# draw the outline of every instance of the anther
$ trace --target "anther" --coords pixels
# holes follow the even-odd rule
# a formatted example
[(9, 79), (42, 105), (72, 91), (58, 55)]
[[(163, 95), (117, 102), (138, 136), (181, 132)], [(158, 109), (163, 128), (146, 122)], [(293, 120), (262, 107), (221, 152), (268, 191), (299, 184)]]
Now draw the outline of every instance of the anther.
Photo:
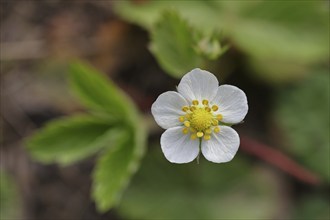
[(185, 121), (184, 124), (184, 126), (189, 127), (190, 127), (190, 122), (189, 121)]
[(187, 128), (185, 128), (182, 130), (183, 134), (187, 134), (189, 131), (189, 129)]
[(208, 134), (206, 135), (204, 135), (204, 139), (206, 140), (210, 140), (211, 138), (212, 137)]
[(190, 131), (193, 133), (196, 133), (196, 130), (194, 128), (190, 127)]
[(184, 106), (183, 108), (182, 106), (182, 111), (186, 112), (190, 109), (189, 108), (188, 106)]
[(205, 109), (207, 112), (211, 112), (211, 108), (207, 107), (205, 107)]
[(220, 131), (220, 127), (215, 127), (214, 130), (215, 133), (219, 133)]
[(217, 126), (218, 124), (218, 120), (216, 119), (212, 119), (212, 124), (213, 126)]
[(199, 103), (199, 101), (197, 100), (193, 100), (192, 103), (194, 105), (198, 105)]
[(218, 119), (219, 121), (223, 119), (223, 116), (220, 114), (219, 114), (215, 117), (217, 117), (217, 121)]
[(212, 132), (212, 130), (210, 129), (206, 129), (205, 132), (207, 134), (211, 134)]
[(213, 111), (217, 111), (218, 110), (218, 106), (217, 105), (213, 105), (212, 108)]
[(192, 111), (196, 110), (196, 107), (195, 106), (191, 106), (190, 109), (190, 111)]
[(195, 134), (193, 134), (190, 136), (191, 140), (195, 140), (197, 137), (197, 135)]
[(196, 133), (197, 137), (200, 137), (198, 138), (203, 137), (204, 133), (200, 131)]
[(184, 122), (185, 121), (185, 117), (184, 116), (180, 116), (179, 119), (180, 122)]
[(207, 102), (209, 101), (204, 99), (202, 102), (203, 105), (208, 105), (209, 102)]

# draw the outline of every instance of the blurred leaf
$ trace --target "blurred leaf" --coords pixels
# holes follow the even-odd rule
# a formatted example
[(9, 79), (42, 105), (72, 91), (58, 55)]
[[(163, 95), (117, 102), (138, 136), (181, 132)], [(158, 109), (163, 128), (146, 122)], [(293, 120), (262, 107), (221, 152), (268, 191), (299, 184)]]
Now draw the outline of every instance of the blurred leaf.
[(192, 163), (181, 165), (171, 164), (163, 157), (159, 146), (154, 146), (155, 151), (148, 153), (139, 172), (128, 189), (118, 209), (122, 218), (127, 219), (267, 219), (272, 217), (269, 215), (275, 211), (278, 200), (278, 193), (276, 189), (276, 182), (274, 177), (266, 175), (262, 170), (252, 169), (247, 162), (236, 156), (232, 162), (217, 166), (201, 158), (200, 164)]
[(324, 196), (319, 196), (313, 195), (315, 196), (303, 196), (297, 204), (298, 205), (294, 208), (296, 209), (295, 211), (292, 219), (310, 219), (321, 220), (330, 219), (330, 204), (328, 199), (324, 198), (322, 197)]
[(139, 165), (140, 160), (144, 152), (145, 146), (145, 139), (146, 135), (143, 126), (137, 126), (131, 133), (124, 136), (119, 140), (117, 141), (116, 146), (104, 154), (97, 163), (93, 176), (94, 177), (93, 188), (93, 197), (96, 202), (97, 207), (99, 211), (104, 212), (106, 211), (118, 203), (124, 190), (127, 186), (131, 177), (136, 171)]
[(109, 117), (129, 116), (129, 108), (132, 108), (132, 104), (128, 99), (114, 84), (95, 69), (88, 65), (80, 62), (76, 62), (71, 65), (70, 72), (70, 79), (71, 87), (81, 102), (88, 108), (103, 112), (107, 112)]
[(316, 63), (325, 62), (328, 57), (329, 38), (328, 15), (329, 11), (327, 3), (322, 1), (238, 1), (149, 1), (142, 4), (135, 4), (131, 2), (123, 1), (116, 2), (115, 7), (116, 11), (123, 17), (132, 22), (137, 23), (151, 30), (160, 18), (163, 11), (173, 8), (190, 24), (200, 30), (205, 34), (213, 32), (223, 31), (235, 47), (248, 55), (248, 62), (254, 71), (249, 71), (255, 76), (269, 82), (280, 82), (294, 80), (306, 73), (307, 68)]
[(2, 171), (0, 171), (0, 210), (1, 210), (0, 214), (0, 218), (1, 220), (14, 219), (19, 219), (21, 216), (21, 204), (19, 200), (19, 196), (17, 187), (15, 182), (6, 174)]
[(38, 132), (28, 140), (27, 144), (30, 152), (34, 158), (45, 163), (57, 162), (62, 164), (67, 165), (87, 157), (95, 153), (104, 147), (110, 147), (125, 131), (123, 127), (115, 126), (109, 122), (102, 119), (86, 115), (80, 115), (78, 116), (74, 116), (63, 119), (59, 119), (48, 123), (46, 127)]
[(63, 119), (59, 119), (51, 122), (27, 141), (28, 148), (33, 157), (44, 163), (56, 162), (67, 165), (87, 157), (103, 149), (107, 152), (97, 161), (97, 164), (94, 173), (92, 194), (96, 202), (98, 209), (103, 212), (113, 207), (119, 200), (120, 196), (127, 185), (131, 177), (137, 169), (145, 150), (145, 143), (147, 135), (145, 131), (144, 124), (141, 120), (137, 109), (131, 100), (124, 95), (115, 85), (104, 77), (97, 71), (91, 67), (79, 62), (71, 64), (70, 75), (70, 80), (71, 86), (79, 99), (88, 108), (94, 110), (92, 115), (86, 115), (74, 116)]
[(281, 91), (277, 94), (277, 103), (274, 116), (282, 129), (286, 139), (283, 143), (290, 152), (298, 158), (300, 162), (321, 175), (330, 182), (329, 164), (330, 160), (329, 157), (330, 153), (329, 138), (329, 123), (330, 125), (329, 114), (330, 97), (329, 88), (329, 74), (327, 70), (324, 71), (316, 71), (297, 86), (288, 88)]
[(160, 20), (155, 27), (151, 30), (151, 36), (152, 40), (150, 49), (156, 57), (161, 65), (167, 72), (173, 76), (178, 78), (192, 69), (196, 67), (201, 65), (202, 60), (200, 56), (195, 52), (194, 47), (195, 43), (194, 36), (194, 32), (192, 28), (174, 12), (165, 12)]

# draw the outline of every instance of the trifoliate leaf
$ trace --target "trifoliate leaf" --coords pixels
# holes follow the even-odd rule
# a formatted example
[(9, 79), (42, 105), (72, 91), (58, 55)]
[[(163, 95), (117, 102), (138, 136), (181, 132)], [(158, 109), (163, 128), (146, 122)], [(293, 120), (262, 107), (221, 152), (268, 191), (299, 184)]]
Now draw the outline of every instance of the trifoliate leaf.
[(71, 87), (76, 95), (83, 104), (88, 108), (99, 111), (103, 112), (107, 112), (109, 117), (112, 116), (124, 117), (129, 116), (129, 109), (134, 108), (129, 100), (113, 83), (95, 69), (88, 65), (80, 62), (76, 62), (71, 65), (70, 72), (70, 81)]
[(110, 122), (92, 116), (84, 115), (74, 116), (62, 119), (55, 120), (47, 124), (47, 126), (38, 132), (28, 140), (27, 145), (31, 154), (35, 159), (45, 163), (57, 162), (64, 165), (70, 164), (77, 161), (85, 158), (95, 153), (104, 147), (111, 147), (121, 135), (125, 132), (124, 128), (117, 126)]
[(92, 195), (99, 211), (104, 212), (111, 208), (118, 203), (124, 190), (127, 186), (131, 177), (136, 171), (139, 165), (140, 160), (145, 150), (145, 139), (146, 135), (143, 126), (139, 126), (137, 125), (130, 134), (126, 135), (116, 142), (116, 146), (104, 154), (98, 161), (94, 171), (93, 180), (93, 190)]

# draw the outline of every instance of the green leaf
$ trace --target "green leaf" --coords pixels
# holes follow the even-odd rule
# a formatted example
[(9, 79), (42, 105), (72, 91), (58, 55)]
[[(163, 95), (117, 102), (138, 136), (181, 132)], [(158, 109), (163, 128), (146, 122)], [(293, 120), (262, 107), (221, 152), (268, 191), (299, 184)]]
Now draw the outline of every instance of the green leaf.
[(133, 174), (136, 172), (145, 149), (145, 141), (146, 137), (145, 128), (140, 124), (136, 124), (136, 125), (129, 134), (118, 140), (115, 147), (111, 149), (102, 156), (97, 163), (93, 176), (93, 186), (92, 195), (96, 203), (98, 211), (104, 212), (111, 208), (118, 203)]
[(67, 165), (87, 157), (95, 153), (104, 147), (108, 147), (115, 144), (114, 143), (125, 131), (125, 129), (108, 121), (88, 115), (79, 115), (53, 121), (47, 124), (47, 126), (28, 139), (27, 144), (29, 151), (34, 158), (44, 163), (49, 163), (56, 162)]
[(141, 168), (128, 189), (118, 210), (122, 219), (128, 219), (267, 219), (272, 218), (272, 213), (276, 212), (276, 208), (280, 198), (275, 176), (266, 173), (265, 170), (251, 168), (248, 162), (236, 156), (233, 161), (229, 163), (218, 165), (210, 163), (202, 157), (199, 164), (193, 163), (178, 165), (169, 163), (164, 157), (160, 150), (160, 146), (152, 146), (153, 152), (149, 152), (144, 160)]
[(88, 108), (101, 112), (106, 112), (109, 117), (124, 117), (124, 119), (129, 116), (129, 109), (132, 108), (132, 104), (128, 98), (109, 80), (95, 69), (88, 65), (80, 62), (76, 62), (71, 65), (70, 72), (70, 84), (73, 91), (82, 103)]
[(329, 40), (328, 15), (329, 11), (323, 1), (269, 1), (265, 0), (250, 2), (252, 1), (168, 1), (149, 1), (142, 4), (136, 4), (126, 1), (117, 1), (115, 4), (115, 9), (121, 16), (130, 21), (143, 26), (150, 30), (157, 22), (164, 11), (174, 8), (182, 18), (186, 19), (189, 23), (199, 30), (203, 30), (204, 34), (215, 32), (223, 31), (229, 39), (232, 44), (246, 55), (248, 63), (254, 71), (249, 71), (253, 76), (261, 79), (267, 82), (274, 82), (292, 81), (304, 75), (309, 67), (322, 62), (326, 62), (328, 56)]
[(329, 157), (330, 153), (329, 132), (329, 126), (330, 122), (329, 115), (330, 98), (329, 87), (329, 72), (325, 70), (323, 71), (316, 71), (303, 81), (296, 85), (289, 88), (283, 89), (277, 93), (276, 100), (276, 107), (274, 110), (274, 118), (282, 131), (283, 135), (282, 143), (286, 150), (296, 157), (299, 162), (308, 168), (322, 176), (325, 180), (330, 181), (330, 169), (328, 165), (330, 161)]
[(13, 179), (3, 171), (0, 171), (0, 210), (1, 210), (0, 214), (0, 218), (1, 220), (14, 219), (21, 219), (22, 211), (22, 204), (20, 200), (19, 190), (18, 189), (17, 185)]
[(150, 49), (156, 57), (161, 65), (167, 72), (173, 76), (178, 78), (192, 69), (201, 65), (202, 63), (202, 58), (198, 55), (194, 49), (195, 44), (194, 31), (187, 23), (186, 21), (182, 19), (174, 12), (166, 11), (160, 20), (155, 27), (151, 30), (151, 36), (152, 40)]

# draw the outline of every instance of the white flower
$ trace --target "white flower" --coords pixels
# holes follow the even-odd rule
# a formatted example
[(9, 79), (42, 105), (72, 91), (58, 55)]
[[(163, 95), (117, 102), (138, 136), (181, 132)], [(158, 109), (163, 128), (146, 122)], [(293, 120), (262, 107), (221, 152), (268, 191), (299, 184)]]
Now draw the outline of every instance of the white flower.
[(239, 137), (235, 130), (224, 124), (235, 124), (241, 122), (244, 118), (248, 110), (247, 99), (245, 93), (237, 87), (229, 85), (223, 85), (219, 86), (217, 78), (213, 74), (197, 68), (184, 75), (178, 86), (178, 92), (170, 91), (161, 94), (153, 104), (151, 110), (157, 124), (162, 128), (167, 129), (161, 136), (161, 148), (166, 158), (173, 163), (187, 163), (192, 161), (199, 155), (200, 149), (205, 158), (210, 161), (218, 163), (231, 161), (238, 149), (240, 142)]

